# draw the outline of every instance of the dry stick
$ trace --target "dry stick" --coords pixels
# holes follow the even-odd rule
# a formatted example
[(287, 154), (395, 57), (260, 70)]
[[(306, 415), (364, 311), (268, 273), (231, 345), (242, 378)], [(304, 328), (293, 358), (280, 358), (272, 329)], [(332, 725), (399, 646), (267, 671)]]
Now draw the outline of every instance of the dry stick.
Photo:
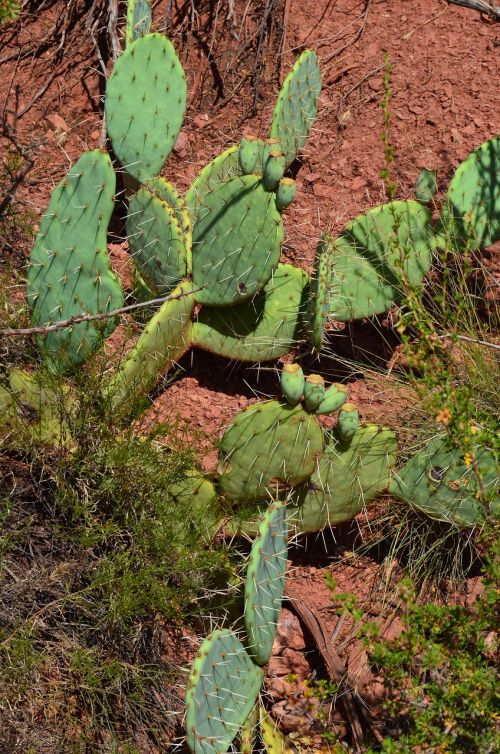
[(436, 336), (440, 339), (451, 339), (455, 338), (463, 341), (480, 345), (498, 350), (500, 350), (500, 344), (498, 344), (480, 339), (453, 333), (446, 333), (438, 336)]
[(496, 20), (500, 20), (500, 6), (496, 5), (493, 3), (482, 0), (446, 0), (449, 4), (453, 4), (474, 10), (487, 15)]
[(285, 594), (289, 601), (292, 608), (297, 614), (315, 641), (329, 673), (339, 689), (340, 694), (339, 698), (342, 704), (351, 729), (355, 751), (359, 754), (362, 750), (361, 745), (363, 738), (363, 731), (357, 711), (353, 693), (348, 686), (348, 675), (346, 667), (334, 649), (330, 646), (330, 642), (325, 630), (314, 609), (304, 603), (303, 595), (292, 590), (287, 585)]
[(153, 299), (125, 306), (105, 313), (95, 314), (85, 314), (77, 315), (65, 320), (61, 320), (50, 325), (16, 329), (8, 328), (0, 331), (0, 337), (19, 337), (36, 334), (43, 334), (67, 328), (79, 323), (92, 321), (103, 320), (127, 313), (131, 311), (179, 299), (202, 290), (202, 288), (198, 288), (190, 291), (173, 296), (167, 296)]

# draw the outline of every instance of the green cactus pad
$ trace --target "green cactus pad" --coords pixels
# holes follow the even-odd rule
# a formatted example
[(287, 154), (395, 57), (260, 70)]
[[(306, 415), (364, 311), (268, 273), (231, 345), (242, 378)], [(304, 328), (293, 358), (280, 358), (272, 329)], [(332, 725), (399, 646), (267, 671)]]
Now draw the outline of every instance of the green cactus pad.
[(142, 187), (130, 198), (126, 228), (129, 245), (129, 250), (140, 273), (147, 285), (153, 292), (164, 295), (177, 285), (187, 274), (188, 264), (184, 230), (178, 221), (176, 212), (158, 194)]
[(184, 241), (188, 254), (188, 267), (191, 263), (192, 229), (189, 214), (184, 199), (172, 184), (162, 177), (157, 177), (148, 182), (145, 187), (152, 193), (168, 204), (170, 208), (174, 211), (177, 221), (182, 229), (184, 236)]
[(220, 184), (204, 197), (203, 214), (199, 216), (193, 227), (193, 281), (196, 288), (200, 288), (196, 295), (198, 303), (219, 306), (235, 305), (247, 300), (264, 287), (279, 261), (284, 232), (281, 216), (276, 207), (275, 195), (265, 190), (260, 179), (252, 175), (235, 178)]
[(379, 314), (388, 310), (393, 304), (402, 301), (402, 285), (401, 280), (403, 271), (409, 284), (418, 285), (430, 268), (433, 238), (430, 212), (418, 202), (410, 200), (394, 202), (371, 209), (348, 224), (332, 245), (333, 267), (334, 271), (332, 289), (330, 295), (330, 316), (337, 321), (348, 321)]
[(193, 664), (186, 692), (186, 722), (187, 744), (193, 754), (225, 754), (240, 729), (245, 723), (255, 704), (264, 676), (263, 670), (253, 662), (234, 632), (225, 629), (215, 631), (204, 640)]
[(330, 414), (340, 409), (347, 399), (348, 394), (348, 390), (345, 386), (335, 383), (326, 390), (323, 398), (317, 409), (315, 411), (316, 415), (323, 415)]
[(125, 37), (126, 45), (130, 44), (137, 39), (149, 33), (152, 21), (152, 15), (150, 6), (147, 0), (128, 0), (127, 8)]
[(465, 246), (473, 250), (482, 249), (491, 245), (500, 239), (500, 136), (486, 142), (473, 152), (469, 156), (457, 169), (451, 181), (441, 214), (442, 231), (446, 240), (451, 236), (455, 244), (460, 247)]
[[(52, 193), (48, 209), (42, 218), (40, 228), (30, 258), (27, 291), (27, 300), (31, 310), (32, 326), (43, 326), (84, 314), (103, 314), (123, 306), (123, 294), (120, 282), (111, 269), (106, 242), (108, 224), (114, 208), (115, 177), (108, 154), (97, 149), (84, 154)], [(91, 357), (117, 325), (115, 318), (81, 323), (37, 337), (37, 345), (57, 369), (73, 368)]]
[(245, 585), (245, 598), (244, 619), (248, 640), (248, 650), (254, 661), (259, 665), (265, 665), (270, 658), (280, 612), (284, 589), (287, 560), (287, 536), (286, 507), (281, 503), (277, 502), (270, 505), (262, 518), (257, 535), (251, 549)]
[(69, 387), (53, 387), (36, 374), (32, 374), (20, 369), (14, 369), (0, 385), (0, 438), (7, 438), (7, 446), (24, 449), (27, 441), (58, 447), (71, 448), (73, 444), (67, 420), (76, 409), (75, 400), (71, 395)]
[(116, 61), (106, 87), (105, 107), (106, 125), (114, 151), (127, 172), (142, 183), (158, 174), (173, 147), (181, 127), (186, 105), (186, 84), (184, 72), (171, 43), (161, 34), (153, 33), (140, 38), (130, 44)]
[(301, 405), (291, 406), (283, 402), (274, 400), (250, 406), (237, 415), (226, 431), (221, 441), (219, 491), (228, 498), (235, 500), (258, 500), (277, 493), (283, 488), (301, 483), (311, 475), (322, 452), (324, 443), (323, 432), (315, 416), (307, 413)]
[[(198, 219), (204, 216), (205, 212), (204, 206), (206, 196), (212, 193), (220, 184), (245, 174), (239, 162), (239, 146), (232, 146), (219, 155), (204, 167), (193, 181), (186, 194), (186, 205), (193, 225)], [(255, 139), (257, 147), (257, 160), (252, 173), (262, 175), (263, 170), (262, 165), (265, 142), (260, 139)]]
[(390, 471), (396, 460), (397, 441), (393, 432), (373, 425), (367, 425), (359, 428), (349, 444), (345, 445), (332, 435), (319, 462), (318, 468), (296, 494), (295, 505), (288, 506), (289, 526), (300, 532), (314, 532), (352, 519), (371, 501), (387, 489), (390, 479)]
[(308, 276), (304, 271), (289, 265), (280, 264), (263, 290), (251, 300), (238, 306), (221, 309), (206, 307), (202, 308), (197, 321), (193, 324), (192, 335), (193, 345), (225, 357), (245, 362), (272, 360), (290, 351), (302, 337), (302, 316), (304, 312), (308, 288)]
[[(466, 464), (462, 453), (456, 447), (450, 447), (447, 436), (438, 436), (408, 461), (408, 463), (394, 475), (389, 488), (390, 493), (425, 513), (431, 518), (461, 527), (471, 527), (483, 523), (487, 515), (498, 509), (499, 501), (499, 470), (493, 454), (488, 450), (477, 446), (473, 448), (473, 457), (474, 463)], [(481, 497), (486, 497), (489, 503), (482, 502)]]
[(290, 165), (302, 149), (316, 117), (319, 97), (321, 90), (321, 81), (318, 57), (313, 50), (305, 50), (296, 61), (292, 69), (286, 78), (280, 91), (274, 112), (270, 134), (281, 140), (281, 150), (286, 159), (286, 166)]
[(119, 369), (105, 388), (105, 392), (114, 408), (125, 411), (133, 407), (135, 401), (144, 396), (153, 388), (161, 375), (187, 351), (191, 344), (191, 315), (195, 304), (192, 289), (192, 284), (188, 281), (184, 281), (170, 293), (171, 299), (166, 301), (146, 325), (137, 342), (122, 363)]
[(309, 307), (308, 305), (309, 338), (314, 349), (319, 352), (322, 348), (326, 324), (328, 320), (330, 305), (330, 297), (333, 279), (333, 262), (334, 254), (333, 239), (326, 233), (320, 240), (316, 248), (313, 274), (311, 278)]
[(417, 200), (424, 203), (428, 203), (431, 202), (437, 190), (437, 176), (436, 171), (426, 169), (422, 169), (416, 181), (415, 194)]
[(280, 380), (281, 388), (286, 401), (291, 405), (295, 405), (300, 402), (304, 392), (305, 380), (303, 371), (299, 364), (294, 363), (292, 364), (285, 364), (282, 370)]

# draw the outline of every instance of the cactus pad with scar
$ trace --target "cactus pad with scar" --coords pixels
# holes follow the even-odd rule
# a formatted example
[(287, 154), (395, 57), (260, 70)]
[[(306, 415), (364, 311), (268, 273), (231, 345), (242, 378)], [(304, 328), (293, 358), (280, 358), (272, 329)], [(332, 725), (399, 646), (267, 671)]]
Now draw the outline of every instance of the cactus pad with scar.
[[(27, 291), (27, 300), (31, 310), (32, 326), (45, 326), (83, 314), (103, 314), (123, 306), (123, 294), (120, 282), (112, 270), (108, 256), (106, 239), (108, 226), (114, 206), (115, 177), (109, 156), (106, 152), (95, 150), (84, 154), (52, 193), (49, 206), (42, 218), (40, 229), (30, 256)], [(42, 352), (56, 369), (74, 368), (91, 357), (116, 326), (116, 319), (108, 319), (86, 322), (37, 336), (37, 344)]]

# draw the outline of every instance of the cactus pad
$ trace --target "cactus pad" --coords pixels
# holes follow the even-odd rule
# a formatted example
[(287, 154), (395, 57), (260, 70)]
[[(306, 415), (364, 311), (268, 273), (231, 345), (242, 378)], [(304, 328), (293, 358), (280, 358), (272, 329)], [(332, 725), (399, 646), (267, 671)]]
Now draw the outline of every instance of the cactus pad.
[(262, 666), (268, 662), (271, 654), (283, 597), (287, 560), (287, 527), (285, 506), (281, 503), (273, 503), (268, 508), (261, 521), (258, 533), (252, 545), (247, 572), (245, 587), (245, 605), (244, 616), (249, 652), (256, 663)]
[(150, 6), (147, 0), (128, 0), (127, 10), (125, 35), (126, 45), (130, 44), (137, 39), (149, 33), (152, 21), (152, 15)]
[(301, 532), (317, 532), (328, 526), (351, 520), (371, 501), (387, 489), (390, 479), (390, 471), (395, 463), (397, 442), (393, 432), (373, 425), (367, 425), (358, 429), (349, 445), (342, 444), (336, 437), (332, 436), (313, 475), (296, 494), (297, 505), (288, 507), (290, 528), (294, 527)]
[(292, 69), (286, 78), (280, 91), (274, 112), (270, 135), (281, 139), (281, 152), (285, 155), (287, 167), (297, 157), (305, 142), (316, 117), (319, 97), (321, 90), (321, 81), (318, 57), (313, 50), (305, 50), (296, 61)]
[[(395, 474), (389, 489), (390, 493), (422, 511), (431, 518), (461, 527), (470, 527), (483, 523), (487, 515), (498, 510), (499, 501), (499, 470), (493, 453), (487, 449), (476, 446), (473, 450), (471, 462), (467, 465), (461, 452), (457, 448), (450, 446), (447, 436), (438, 436), (408, 461), (406, 465)], [(488, 502), (481, 500), (481, 497), (486, 498)]]
[(35, 375), (19, 369), (13, 369), (4, 384), (0, 384), (0, 438), (7, 436), (9, 447), (23, 447), (27, 440), (59, 447), (69, 447), (73, 444), (67, 420), (75, 410), (75, 402), (68, 387), (56, 388), (45, 384)]
[(129, 353), (105, 389), (106, 394), (110, 399), (113, 407), (125, 410), (133, 407), (134, 401), (146, 395), (154, 386), (164, 372), (190, 348), (191, 315), (195, 304), (192, 292), (192, 284), (188, 281), (184, 281), (170, 293), (171, 298), (166, 301), (146, 325), (136, 344)]
[(264, 676), (262, 669), (253, 662), (234, 632), (225, 629), (215, 631), (204, 640), (195, 659), (187, 687), (186, 698), (187, 713), (186, 718), (187, 742), (192, 754), (225, 754), (240, 729), (245, 723), (255, 704)]
[(105, 108), (106, 124), (113, 149), (123, 166), (131, 176), (141, 182), (150, 179), (159, 173), (172, 149), (181, 127), (186, 104), (186, 84), (184, 72), (171, 43), (161, 34), (153, 33), (140, 38), (130, 44), (116, 61), (106, 87)]
[(233, 305), (247, 300), (264, 287), (278, 263), (284, 234), (281, 216), (276, 207), (275, 195), (265, 190), (260, 179), (251, 174), (220, 183), (205, 195), (202, 210), (193, 227), (193, 281), (196, 288), (201, 288), (196, 295), (198, 303), (219, 306)]
[(316, 351), (321, 351), (324, 337), (325, 327), (328, 318), (330, 306), (330, 298), (333, 276), (333, 239), (326, 233), (320, 240), (316, 248), (313, 274), (311, 278), (309, 307), (308, 305), (309, 338)]
[(290, 406), (283, 402), (272, 400), (250, 406), (238, 414), (225, 432), (221, 442), (220, 453), (221, 457), (220, 468), (219, 489), (222, 494), (233, 500), (256, 500), (264, 498), (270, 493), (275, 495), (280, 489), (303, 482), (313, 473), (317, 460), (322, 454), (324, 443), (323, 432), (315, 416), (307, 413), (300, 405)]
[[(193, 225), (199, 217), (204, 217), (205, 212), (204, 208), (205, 198), (209, 194), (221, 184), (240, 176), (246, 174), (240, 164), (240, 146), (232, 146), (216, 157), (202, 169), (193, 181), (186, 194), (186, 203)], [(252, 172), (261, 176), (263, 171), (262, 165), (265, 143), (260, 139), (254, 139), (257, 149), (257, 159)]]
[(289, 265), (279, 265), (264, 289), (251, 300), (238, 306), (221, 309), (206, 307), (202, 308), (197, 321), (193, 325), (192, 335), (193, 345), (231, 359), (247, 362), (254, 362), (274, 359), (288, 352), (302, 336), (302, 326), (301, 322), (307, 296), (308, 276), (304, 271)]
[(358, 319), (382, 313), (401, 300), (403, 274), (410, 285), (418, 285), (430, 268), (433, 237), (430, 212), (417, 201), (396, 201), (370, 210), (348, 224), (332, 246), (334, 276), (330, 300), (330, 317), (339, 321)]
[(126, 228), (130, 252), (141, 276), (152, 291), (164, 295), (174, 288), (187, 273), (188, 264), (184, 230), (178, 222), (178, 216), (168, 203), (150, 190), (142, 187), (130, 199)]
[[(39, 232), (30, 257), (27, 292), (27, 301), (31, 308), (32, 326), (43, 326), (83, 314), (102, 314), (123, 306), (123, 294), (119, 280), (111, 268), (107, 251), (106, 238), (108, 225), (114, 206), (115, 177), (108, 154), (98, 149), (84, 154), (52, 193), (48, 209), (42, 219)], [(116, 326), (116, 319), (107, 319), (102, 321), (84, 322), (37, 337), (38, 346), (54, 365), (60, 368), (72, 368), (90, 358)]]
[(472, 250), (483, 249), (500, 239), (500, 136), (486, 142), (473, 152), (468, 157), (457, 169), (451, 181), (441, 214), (441, 222), (446, 239), (452, 235), (459, 246), (467, 245)]

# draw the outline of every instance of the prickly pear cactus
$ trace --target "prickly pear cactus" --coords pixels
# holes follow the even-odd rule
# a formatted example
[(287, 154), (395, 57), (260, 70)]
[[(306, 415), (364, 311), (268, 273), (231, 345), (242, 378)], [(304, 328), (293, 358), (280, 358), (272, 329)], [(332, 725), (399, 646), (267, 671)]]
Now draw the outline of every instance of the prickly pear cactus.
[(7, 376), (4, 383), (0, 382), (0, 439), (8, 438), (9, 447), (19, 447), (24, 449), (30, 441), (53, 446), (71, 448), (73, 444), (68, 419), (76, 409), (75, 402), (68, 387), (57, 388), (48, 384), (38, 375), (29, 373), (20, 369), (14, 369)]
[(188, 683), (186, 695), (187, 710), (186, 717), (187, 744), (193, 754), (225, 754), (240, 729), (248, 718), (255, 704), (264, 676), (262, 669), (254, 663), (234, 632), (225, 629), (215, 631), (204, 640), (195, 659)]
[(352, 519), (371, 501), (387, 489), (390, 481), (390, 472), (396, 461), (397, 440), (393, 432), (374, 425), (367, 425), (358, 429), (350, 442), (345, 444), (332, 434), (316, 469), (309, 480), (297, 491), (292, 505), (288, 506), (290, 529), (295, 529), (300, 532), (314, 532)]
[[(115, 176), (108, 153), (95, 149), (84, 154), (52, 193), (49, 206), (42, 218), (40, 229), (30, 256), (27, 291), (27, 300), (31, 310), (32, 326), (44, 326), (82, 314), (103, 314), (123, 306), (123, 293), (119, 279), (112, 271), (108, 256), (106, 239), (108, 225), (114, 208)], [(38, 347), (57, 369), (73, 368), (90, 358), (116, 326), (116, 320), (110, 318), (102, 321), (83, 322), (64, 329), (37, 336)]]
[(113, 149), (122, 165), (132, 177), (142, 182), (158, 175), (172, 149), (181, 127), (185, 109), (187, 92), (184, 72), (171, 43), (162, 34), (152, 33), (142, 37), (131, 43), (116, 61), (106, 86), (105, 107), (106, 125)]
[(146, 184), (145, 188), (164, 202), (173, 210), (178, 223), (182, 230), (184, 244), (186, 248), (188, 273), (191, 274), (191, 265), (192, 229), (189, 215), (184, 198), (179, 193), (173, 185), (162, 177), (158, 177), (150, 181)]
[(303, 52), (297, 60), (286, 78), (280, 91), (274, 112), (270, 133), (272, 137), (280, 139), (282, 152), (285, 156), (288, 167), (298, 155), (305, 142), (316, 117), (319, 97), (321, 90), (321, 78), (318, 57), (313, 50), (308, 49)]
[(333, 266), (333, 238), (326, 233), (320, 240), (316, 248), (313, 273), (311, 277), (310, 294), (308, 309), (308, 317), (310, 332), (308, 333), (310, 341), (314, 349), (319, 352), (322, 348), (326, 324), (328, 320), (330, 305), (330, 295), (332, 287), (334, 271)]
[(190, 330), (192, 313), (195, 304), (191, 281), (184, 281), (171, 292), (171, 298), (166, 301), (146, 325), (136, 344), (122, 362), (117, 372), (106, 386), (105, 393), (113, 408), (124, 412), (133, 407), (136, 400), (146, 395), (154, 386), (163, 373), (188, 350), (191, 344)]
[(220, 448), (220, 464), (219, 491), (231, 500), (258, 500), (277, 493), (282, 489), (304, 482), (313, 472), (323, 450), (324, 443), (323, 432), (315, 416), (306, 412), (301, 405), (291, 406), (283, 402), (273, 400), (249, 406), (237, 415), (223, 436)]
[(461, 527), (471, 527), (482, 524), (489, 513), (496, 516), (499, 509), (499, 470), (494, 454), (487, 449), (476, 446), (471, 454), (463, 455), (459, 449), (451, 446), (447, 436), (438, 436), (408, 461), (408, 463), (394, 475), (389, 488), (390, 493), (425, 513), (431, 518)]
[(215, 306), (234, 305), (246, 301), (263, 288), (270, 278), (279, 261), (284, 232), (281, 216), (276, 207), (275, 194), (266, 191), (258, 177), (247, 175), (220, 183), (205, 195), (202, 210), (193, 227), (193, 280), (195, 287), (201, 289), (195, 294), (199, 303)]
[(203, 307), (193, 325), (192, 332), (192, 345), (225, 357), (245, 362), (252, 362), (272, 360), (288, 352), (303, 337), (302, 328), (302, 319), (308, 294), (308, 276), (304, 271), (289, 265), (279, 264), (271, 278), (262, 291), (249, 301), (237, 306), (220, 309), (213, 307)]
[(277, 502), (270, 505), (262, 518), (257, 535), (251, 549), (245, 585), (245, 600), (244, 619), (248, 642), (249, 653), (257, 664), (264, 665), (269, 661), (275, 636), (284, 590), (287, 559), (287, 536), (286, 507), (281, 503)]
[(148, 0), (128, 0), (127, 7), (125, 38), (127, 46), (137, 39), (149, 33), (152, 21), (152, 15), (150, 6)]
[(459, 247), (466, 246), (473, 250), (482, 249), (489, 246), (500, 239), (500, 136), (486, 142), (473, 152), (468, 157), (457, 169), (451, 181), (443, 206), (440, 221), (445, 244), (450, 238), (454, 245)]
[(431, 226), (431, 216), (430, 211), (415, 200), (394, 202), (374, 208), (350, 222), (332, 245), (332, 257), (334, 273), (329, 308), (330, 317), (338, 321), (346, 321), (363, 318), (384, 312), (401, 300), (403, 274), (409, 284), (418, 286), (430, 268), (434, 238)]
[(130, 199), (126, 226), (130, 252), (141, 275), (150, 290), (156, 294), (164, 295), (177, 285), (188, 273), (188, 251), (184, 230), (178, 221), (178, 214), (171, 207), (169, 203), (160, 197), (162, 179), (156, 179), (156, 193), (142, 186)]
[[(229, 148), (216, 157), (203, 168), (193, 181), (186, 194), (186, 205), (193, 225), (205, 215), (205, 199), (221, 184), (248, 173), (240, 164), (241, 144)], [(251, 173), (262, 177), (263, 170), (262, 165), (265, 142), (258, 138), (254, 140), (257, 153), (256, 162)], [(245, 148), (247, 139), (243, 139), (243, 145)]]

